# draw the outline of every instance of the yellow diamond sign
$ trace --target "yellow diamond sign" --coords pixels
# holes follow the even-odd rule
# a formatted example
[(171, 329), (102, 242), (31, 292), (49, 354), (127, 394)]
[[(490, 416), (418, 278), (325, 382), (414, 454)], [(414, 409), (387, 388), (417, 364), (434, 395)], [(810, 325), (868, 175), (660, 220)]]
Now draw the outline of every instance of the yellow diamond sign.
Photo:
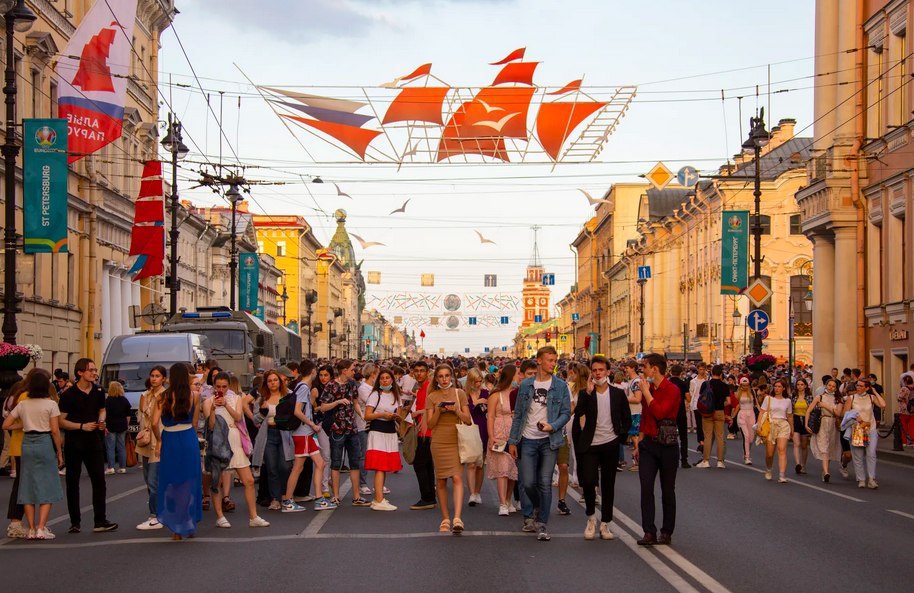
[(646, 177), (651, 184), (658, 190), (664, 189), (670, 182), (676, 178), (674, 174), (661, 162), (658, 162), (648, 173)]
[(765, 281), (760, 278), (755, 278), (750, 284), (744, 292), (749, 298), (752, 304), (756, 307), (761, 307), (768, 301), (772, 294), (772, 291)]

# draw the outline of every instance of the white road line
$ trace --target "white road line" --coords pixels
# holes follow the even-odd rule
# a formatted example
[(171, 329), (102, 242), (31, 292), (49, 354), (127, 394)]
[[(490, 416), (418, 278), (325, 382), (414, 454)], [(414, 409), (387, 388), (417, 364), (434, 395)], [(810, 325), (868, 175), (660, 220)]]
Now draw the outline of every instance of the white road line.
[[(865, 503), (865, 500), (840, 493), (832, 490), (817, 486), (801, 481), (788, 478), (788, 483), (795, 484), (835, 496), (849, 500), (854, 502)], [(748, 466), (733, 461), (727, 460), (727, 469), (734, 467), (753, 471), (764, 475), (765, 470), (752, 466)], [(716, 471), (716, 468), (710, 467), (706, 471)], [(691, 452), (700, 453), (694, 449), (690, 449)], [(699, 472), (704, 470), (698, 469)]]
[[(303, 531), (298, 534), (299, 537), (313, 537), (317, 535), (320, 530), (330, 519), (335, 511), (316, 511), (318, 516), (313, 519)], [(342, 504), (351, 488), (351, 482), (347, 479), (345, 483), (340, 486), (340, 499)]]
[[(611, 525), (611, 531), (637, 556), (680, 593), (701, 593), (699, 591), (659, 558), (649, 548), (638, 546), (636, 541), (632, 536), (617, 525)], [(634, 522), (614, 507), (614, 518), (623, 520), (630, 528)], [(570, 488), (567, 493), (583, 507), (583, 500), (576, 490)], [(638, 527), (635, 523), (634, 533), (638, 533)], [(723, 592), (730, 593), (726, 589), (722, 589)]]
[(911, 519), (914, 519), (914, 514), (911, 514), (896, 510), (887, 509), (888, 512), (901, 516)]

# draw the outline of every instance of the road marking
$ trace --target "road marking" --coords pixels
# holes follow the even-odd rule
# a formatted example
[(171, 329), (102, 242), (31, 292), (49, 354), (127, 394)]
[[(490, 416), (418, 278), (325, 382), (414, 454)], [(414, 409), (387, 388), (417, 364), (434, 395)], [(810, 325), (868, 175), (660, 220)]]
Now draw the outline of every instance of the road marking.
[[(849, 500), (854, 502), (865, 503), (865, 500), (836, 492), (832, 490), (810, 484), (800, 481), (788, 478), (789, 483), (795, 484), (835, 496)], [(764, 474), (765, 470), (751, 466), (747, 466), (733, 461), (727, 460), (727, 468), (733, 467), (753, 471), (759, 473)], [(691, 451), (700, 454), (696, 449), (688, 449)], [(709, 472), (717, 468), (707, 468)]]
[[(627, 532), (621, 529), (618, 524), (611, 524), (611, 530), (634, 554), (640, 558), (652, 569), (680, 593), (699, 593), (701, 592), (689, 583), (669, 566), (662, 561), (651, 549), (637, 545), (637, 541)], [(620, 519), (637, 535), (639, 528), (637, 524), (621, 512), (618, 508), (613, 507), (614, 519)], [(571, 487), (567, 493), (583, 507), (584, 505), (581, 495)], [(702, 573), (709, 580), (722, 588), (712, 590), (720, 593), (731, 593), (707, 574)], [(703, 585), (703, 580), (696, 578)], [(675, 563), (677, 559), (669, 558)]]
[[(317, 511), (318, 516), (313, 519), (303, 531), (298, 534), (299, 537), (313, 537), (317, 535), (320, 530), (330, 519), (335, 511), (330, 510), (328, 511)], [(346, 497), (351, 488), (351, 483), (348, 479), (340, 488), (340, 497), (341, 503)]]
[(896, 510), (887, 509), (888, 512), (901, 516), (911, 519), (914, 519), (914, 514), (911, 514)]

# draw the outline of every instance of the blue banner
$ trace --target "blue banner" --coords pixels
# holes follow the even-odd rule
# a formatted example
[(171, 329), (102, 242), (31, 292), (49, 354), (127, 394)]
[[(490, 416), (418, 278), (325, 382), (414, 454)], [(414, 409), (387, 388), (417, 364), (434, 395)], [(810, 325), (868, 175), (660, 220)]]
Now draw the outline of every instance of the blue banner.
[(68, 125), (66, 119), (24, 119), (23, 124), (24, 146), (23, 160), (24, 180), (23, 211), (24, 229), (24, 253), (68, 253), (67, 211), (68, 207)]
[(256, 314), (258, 310), (259, 276), (259, 257), (257, 253), (246, 253), (240, 253), (239, 278), (239, 309)]

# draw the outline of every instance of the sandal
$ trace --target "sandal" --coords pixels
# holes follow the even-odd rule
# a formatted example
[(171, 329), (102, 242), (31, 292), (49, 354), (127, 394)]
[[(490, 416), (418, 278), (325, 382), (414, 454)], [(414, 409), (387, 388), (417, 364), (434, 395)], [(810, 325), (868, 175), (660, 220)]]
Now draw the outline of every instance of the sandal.
[(464, 524), (460, 518), (454, 518), (452, 532), (455, 535), (460, 535), (464, 530)]
[(233, 512), (236, 508), (236, 504), (226, 495), (223, 499), (223, 510), (226, 512)]
[(210, 508), (210, 500), (211, 500), (209, 496), (207, 496), (202, 498), (202, 510), (207, 512)]
[(451, 524), (450, 519), (445, 519), (441, 521), (439, 528), (439, 532), (444, 533), (448, 533), (451, 529)]

